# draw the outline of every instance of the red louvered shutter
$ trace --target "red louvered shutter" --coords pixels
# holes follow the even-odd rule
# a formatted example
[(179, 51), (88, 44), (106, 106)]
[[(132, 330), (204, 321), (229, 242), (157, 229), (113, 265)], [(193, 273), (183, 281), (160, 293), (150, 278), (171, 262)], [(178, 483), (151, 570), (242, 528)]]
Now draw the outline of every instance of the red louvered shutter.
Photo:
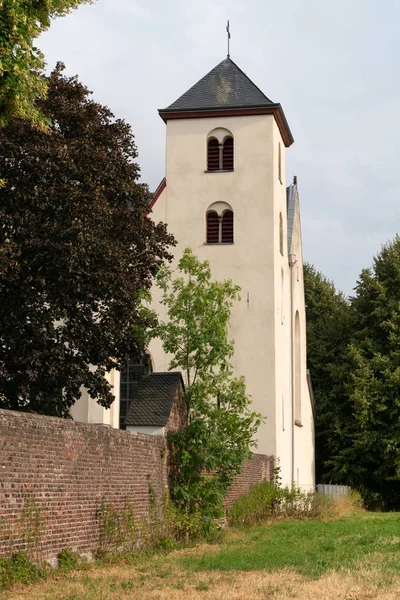
[(212, 171), (219, 170), (219, 143), (217, 139), (213, 138), (208, 141), (207, 167), (208, 171)]
[(233, 212), (228, 210), (229, 211), (225, 211), (222, 217), (222, 234), (221, 238), (222, 243), (233, 243), (234, 239), (234, 233), (233, 229), (234, 225), (234, 217)]
[(207, 233), (206, 237), (207, 243), (219, 243), (219, 219), (218, 215), (215, 211), (207, 212)]
[(224, 143), (223, 150), (223, 170), (234, 170), (234, 142), (233, 138), (227, 138)]

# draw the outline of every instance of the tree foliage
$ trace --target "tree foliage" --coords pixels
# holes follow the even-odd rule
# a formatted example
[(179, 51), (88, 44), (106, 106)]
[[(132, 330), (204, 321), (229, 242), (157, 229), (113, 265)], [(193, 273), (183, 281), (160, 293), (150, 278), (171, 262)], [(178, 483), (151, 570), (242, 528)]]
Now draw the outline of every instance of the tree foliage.
[(59, 64), (48, 80), (48, 95), (39, 99), (37, 107), (50, 121), (49, 131), (43, 132), (24, 120), (16, 120), (0, 130), (0, 176), (7, 180), (0, 193), (0, 407), (29, 410), (66, 417), (83, 384), (102, 406), (109, 406), (114, 398), (104, 376), (105, 372), (118, 367), (126, 356), (138, 352), (144, 329), (151, 324), (151, 314), (140, 307), (142, 299), (164, 260), (170, 258), (166, 247), (174, 241), (163, 224), (155, 224), (146, 216), (149, 197), (148, 187), (138, 184), (137, 152), (130, 126), (121, 120), (115, 120), (109, 109), (93, 102), (89, 92), (77, 79), (63, 77), (63, 65)]
[(349, 396), (354, 418), (348, 422), (342, 448), (335, 461), (334, 474), (338, 477), (346, 477), (349, 484), (361, 490), (370, 506), (380, 505), (386, 508), (400, 508), (400, 237), (396, 236), (394, 240), (385, 245), (374, 259), (372, 268), (363, 270), (357, 283), (355, 296), (352, 300), (355, 322), (355, 332), (348, 354), (349, 374)]
[(24, 118), (40, 127), (46, 126), (47, 122), (35, 101), (38, 95), (44, 96), (46, 88), (46, 81), (40, 74), (45, 66), (44, 57), (40, 50), (33, 45), (33, 40), (49, 28), (52, 18), (64, 15), (81, 4), (93, 2), (90, 0), (37, 0), (33, 1), (11, 0), (0, 0), (0, 127), (4, 126), (13, 117)]
[(229, 280), (212, 282), (209, 261), (200, 262), (190, 249), (186, 249), (178, 265), (179, 276), (173, 279), (171, 272), (165, 269), (159, 273), (158, 282), (163, 291), (162, 303), (167, 307), (168, 322), (162, 324), (158, 330), (165, 351), (172, 354), (170, 368), (181, 368), (186, 375), (185, 398), (188, 410), (188, 422), (186, 427), (171, 436), (177, 466), (171, 490), (172, 498), (179, 507), (190, 512), (199, 511), (209, 519), (222, 516), (223, 501), (228, 489), (241, 469), (244, 461), (249, 457), (254, 435), (260, 423), (260, 415), (249, 410), (250, 400), (247, 394), (243, 377), (235, 378), (230, 360), (233, 354), (233, 344), (228, 339), (228, 328), (232, 305), (239, 297), (240, 289)]
[(353, 328), (353, 318), (350, 302), (342, 293), (336, 290), (333, 283), (327, 279), (311, 265), (304, 263), (304, 275), (307, 333), (307, 362), (310, 370), (313, 386), (315, 406), (316, 476), (318, 481), (326, 480), (330, 481), (332, 473), (327, 463), (338, 452), (342, 443), (343, 429), (351, 415), (347, 386), (347, 375), (348, 371), (346, 357), (347, 347), (351, 340)]
[(305, 271), (305, 280), (307, 315), (307, 349), (315, 393), (316, 411), (316, 435), (318, 476), (325, 481), (347, 484), (360, 491), (368, 507), (400, 508), (400, 239), (397, 235), (394, 240), (386, 245), (375, 258), (371, 269), (364, 269), (357, 283), (354, 297), (348, 302), (323, 276), (307, 265)]

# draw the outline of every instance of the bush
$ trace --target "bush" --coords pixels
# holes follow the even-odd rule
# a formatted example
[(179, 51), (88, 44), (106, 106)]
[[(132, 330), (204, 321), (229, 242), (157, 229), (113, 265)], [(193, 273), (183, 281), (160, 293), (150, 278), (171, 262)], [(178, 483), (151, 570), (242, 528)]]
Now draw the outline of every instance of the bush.
[(75, 570), (78, 568), (81, 562), (80, 556), (70, 548), (65, 548), (57, 555), (58, 561), (58, 569), (62, 572), (67, 572)]
[(274, 512), (282, 497), (282, 490), (278, 487), (269, 482), (265, 481), (251, 486), (249, 493), (239, 497), (229, 509), (227, 515), (229, 525), (239, 525), (249, 527), (257, 524), (270, 518)]
[(336, 498), (325, 496), (318, 493), (306, 493), (295, 487), (291, 490), (284, 488), (267, 481), (251, 486), (249, 493), (239, 497), (228, 511), (227, 516), (229, 525), (249, 527), (257, 525), (269, 519), (278, 517), (295, 518), (321, 519), (338, 518), (362, 509), (362, 501), (359, 493), (352, 491), (345, 496)]
[(39, 567), (31, 562), (28, 556), (25, 552), (18, 552), (10, 558), (4, 558), (0, 559), (0, 590), (4, 589), (17, 582), (27, 584), (34, 582), (43, 577), (44, 573)]

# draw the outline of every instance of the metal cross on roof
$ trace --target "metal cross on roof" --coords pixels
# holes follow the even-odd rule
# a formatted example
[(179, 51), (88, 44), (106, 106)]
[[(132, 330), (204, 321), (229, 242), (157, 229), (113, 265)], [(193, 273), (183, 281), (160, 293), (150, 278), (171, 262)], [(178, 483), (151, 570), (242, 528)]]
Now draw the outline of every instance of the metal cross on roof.
[(229, 19), (227, 22), (226, 31), (228, 35), (228, 49), (227, 58), (230, 58), (230, 40), (231, 36), (230, 31), (230, 26)]

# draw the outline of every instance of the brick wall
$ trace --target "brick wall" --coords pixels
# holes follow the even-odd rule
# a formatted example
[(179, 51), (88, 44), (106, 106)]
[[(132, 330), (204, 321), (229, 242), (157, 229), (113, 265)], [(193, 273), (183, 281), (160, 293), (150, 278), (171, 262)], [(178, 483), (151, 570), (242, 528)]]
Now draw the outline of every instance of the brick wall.
[(262, 454), (253, 454), (251, 458), (243, 464), (242, 472), (237, 479), (236, 484), (232, 486), (228, 495), (225, 501), (225, 506), (228, 507), (240, 496), (248, 492), (252, 484), (259, 483), (266, 480), (269, 481), (272, 479), (274, 466), (274, 457), (270, 457)]
[[(53, 559), (63, 548), (71, 547), (81, 553), (92, 552), (99, 544), (100, 525), (98, 511), (103, 503), (122, 509), (131, 506), (137, 519), (148, 514), (153, 493), (161, 501), (168, 486), (167, 463), (165, 441), (162, 437), (129, 432), (95, 425), (89, 425), (68, 420), (3, 410), (0, 410), (0, 556), (8, 556), (19, 550), (32, 550), (32, 534), (37, 526), (35, 519), (40, 518), (40, 558)], [(270, 457), (255, 454), (245, 464), (236, 484), (232, 487), (226, 501), (226, 507), (242, 494), (248, 492), (251, 484), (270, 479), (274, 465)]]
[[(165, 441), (160, 436), (150, 436), (50, 417), (0, 410), (0, 556), (8, 555), (15, 551), (26, 549), (31, 525), (27, 521), (34, 519), (38, 514), (43, 519), (40, 553), (43, 558), (52, 558), (65, 547), (71, 547), (82, 553), (93, 551), (99, 544), (99, 526), (98, 511), (102, 502), (123, 508), (128, 503), (133, 506), (136, 517), (147, 514), (150, 503), (149, 485), (160, 500), (167, 486), (167, 474), (165, 452)], [(25, 520), (25, 525), (21, 524), (21, 514)]]

